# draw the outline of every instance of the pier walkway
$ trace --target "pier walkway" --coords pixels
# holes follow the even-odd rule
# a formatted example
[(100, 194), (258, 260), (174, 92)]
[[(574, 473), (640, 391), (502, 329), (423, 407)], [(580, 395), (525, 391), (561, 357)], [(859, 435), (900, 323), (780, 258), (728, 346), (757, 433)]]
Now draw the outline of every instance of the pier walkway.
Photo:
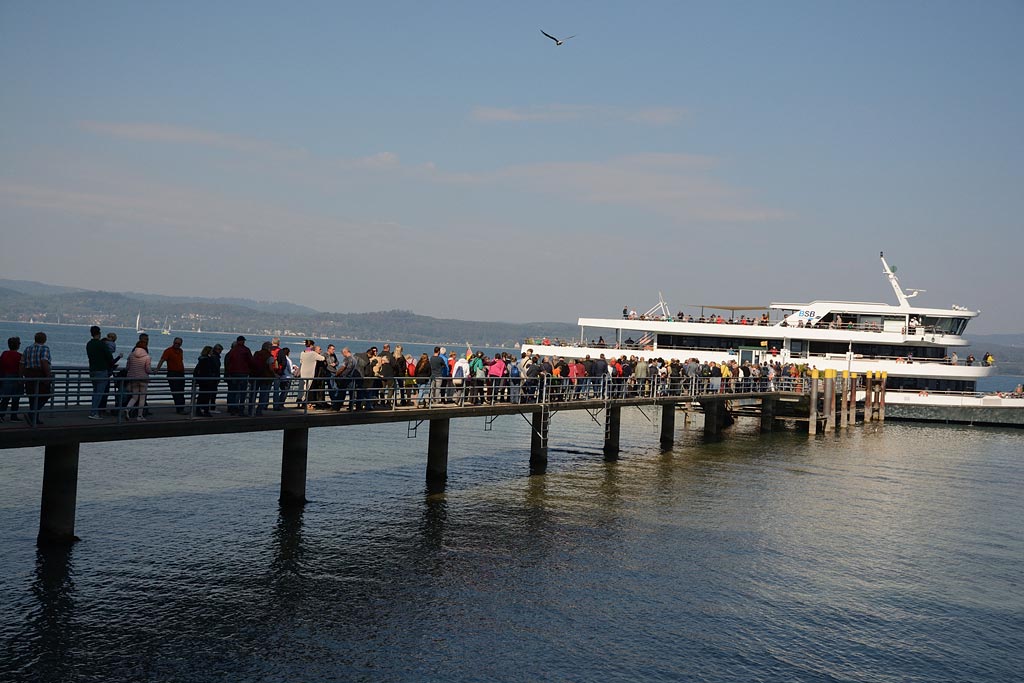
[[(729, 408), (740, 405), (759, 408), (762, 431), (770, 431), (777, 416), (808, 415), (818, 384), (816, 380), (786, 380), (773, 385), (739, 382), (722, 386), (705, 378), (631, 381), (595, 377), (576, 385), (567, 380), (545, 377), (511, 386), (507, 378), (473, 379), (463, 388), (433, 381), (421, 391), (421, 404), (416, 406), (417, 386), (398, 392), (394, 387), (356, 390), (357, 401), (371, 401), (375, 410), (313, 410), (293, 404), (280, 410), (265, 409), (262, 415), (245, 417), (221, 413), (211, 417), (197, 417), (193, 409), (198, 388), (188, 376), (184, 390), (191, 399), (181, 415), (174, 400), (167, 381), (156, 375), (147, 396), (151, 416), (144, 421), (128, 420), (128, 408), (114, 407), (115, 416), (100, 420), (88, 419), (92, 388), (87, 375), (78, 370), (57, 370), (49, 388), (53, 403), (41, 412), (42, 424), (31, 426), (24, 422), (0, 423), (0, 449), (45, 447), (39, 537), (40, 542), (70, 542), (76, 540), (74, 528), (80, 443), (87, 443), (271, 431), (283, 431), (280, 504), (305, 504), (308, 432), (311, 428), (407, 422), (410, 437), (425, 423), (428, 429), (426, 474), (428, 486), (440, 490), (447, 476), (449, 429), (451, 419), (483, 417), (489, 422), (503, 415), (522, 415), (531, 424), (530, 472), (543, 473), (547, 467), (549, 421), (554, 414), (568, 410), (586, 410), (604, 430), (604, 457), (611, 460), (617, 459), (622, 408), (660, 409), (660, 446), (669, 450), (674, 443), (676, 407), (682, 406), (703, 411), (705, 435), (717, 435), (731, 420)], [(237, 408), (248, 411), (254, 394), (244, 394)], [(121, 404), (115, 392), (110, 406)], [(302, 386), (296, 396), (305, 397)], [(404, 406), (403, 398), (414, 402)], [(219, 409), (229, 408), (221, 401)]]

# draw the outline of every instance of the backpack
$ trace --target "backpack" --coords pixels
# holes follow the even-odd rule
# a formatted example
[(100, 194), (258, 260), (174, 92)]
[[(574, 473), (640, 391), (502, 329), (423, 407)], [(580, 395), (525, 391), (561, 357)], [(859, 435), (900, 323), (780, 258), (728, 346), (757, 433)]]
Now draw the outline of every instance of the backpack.
[(508, 364), (508, 369), (509, 377), (517, 378), (521, 376), (520, 370), (517, 364), (513, 362)]
[(463, 365), (457, 364), (455, 369), (454, 378), (461, 378), (464, 376)]

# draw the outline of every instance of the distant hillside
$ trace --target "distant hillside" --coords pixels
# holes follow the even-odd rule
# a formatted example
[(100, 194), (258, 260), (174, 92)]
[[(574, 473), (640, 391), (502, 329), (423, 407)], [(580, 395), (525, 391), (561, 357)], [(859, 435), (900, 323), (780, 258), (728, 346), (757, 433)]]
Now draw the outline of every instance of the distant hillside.
[[(269, 313), (286, 313), (300, 311), (311, 315), (319, 312), (314, 309), (289, 302), (270, 302), (238, 298), (214, 297), (194, 297), (172, 296), (123, 291), (122, 296), (144, 303), (164, 303), (168, 304), (197, 302), (221, 305), (238, 306)], [(0, 293), (9, 290), (34, 296), (73, 293), (82, 293), (92, 291), (79, 288), (51, 285), (32, 281), (0, 279)]]
[(970, 334), (968, 331), (967, 335), (971, 340), (973, 344), (996, 344), (1001, 346), (1010, 347), (1024, 348), (1024, 333), (1004, 334), (978, 335)]
[(571, 338), (578, 334), (577, 326), (565, 323), (507, 323), (439, 319), (399, 310), (364, 313), (325, 313), (287, 302), (262, 302), (243, 299), (214, 299), (93, 291), (19, 281), (0, 280), (0, 319), (122, 327), (134, 327), (137, 315), (141, 314), (140, 326), (147, 330), (160, 330), (165, 324), (172, 330), (228, 331), (266, 335), (329, 337), (336, 339), (391, 339), (423, 343), (453, 343), (508, 347), (529, 337)]
[(0, 288), (34, 296), (42, 295), (59, 294), (70, 292), (85, 291), (79, 288), (54, 285), (31, 281), (17, 280), (13, 280), (0, 278)]

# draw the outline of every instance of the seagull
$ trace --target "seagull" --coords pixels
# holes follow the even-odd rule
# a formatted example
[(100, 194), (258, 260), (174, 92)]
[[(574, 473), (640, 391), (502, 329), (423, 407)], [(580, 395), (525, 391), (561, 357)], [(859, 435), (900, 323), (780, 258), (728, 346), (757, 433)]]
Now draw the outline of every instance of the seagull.
[(561, 40), (541, 30), (541, 33), (555, 42), (556, 46), (561, 46), (566, 41), (576, 36), (574, 35), (570, 36)]

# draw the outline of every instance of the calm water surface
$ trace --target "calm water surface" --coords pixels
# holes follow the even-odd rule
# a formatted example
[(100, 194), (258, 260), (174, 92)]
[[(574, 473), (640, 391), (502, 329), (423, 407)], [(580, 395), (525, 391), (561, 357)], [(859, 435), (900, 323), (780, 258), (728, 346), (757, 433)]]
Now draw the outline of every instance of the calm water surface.
[(552, 420), (549, 473), (528, 477), (529, 426), (519, 416), (501, 417), (487, 433), (481, 418), (453, 421), (447, 492), (431, 495), (424, 491), (426, 432), (407, 440), (405, 424), (311, 431), (308, 494), (312, 501), (302, 512), (284, 513), (276, 506), (281, 436), (274, 433), (81, 446), (77, 532), (84, 539), (69, 551), (38, 552), (35, 546), (42, 465), (40, 448), (0, 452), (0, 681), (13, 681), (1011, 681), (1024, 669), (1024, 431), (894, 424), (814, 441), (793, 431), (758, 437), (755, 423), (741, 420), (719, 443), (706, 443), (677, 418), (678, 442), (673, 452), (657, 451), (657, 413), (626, 410), (620, 461), (606, 464), (599, 455), (603, 430), (584, 413), (558, 413)]

